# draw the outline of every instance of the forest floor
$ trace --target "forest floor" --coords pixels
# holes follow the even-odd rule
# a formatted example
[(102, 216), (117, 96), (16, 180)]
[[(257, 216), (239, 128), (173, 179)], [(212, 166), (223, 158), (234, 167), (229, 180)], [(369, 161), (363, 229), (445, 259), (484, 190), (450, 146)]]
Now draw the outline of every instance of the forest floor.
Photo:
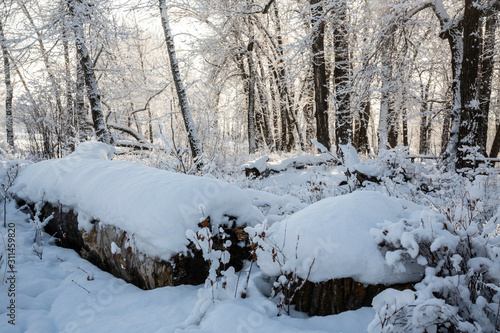
[[(198, 292), (204, 286), (189, 286), (167, 287), (146, 291), (104, 272), (79, 256), (75, 251), (54, 246), (46, 233), (42, 260), (33, 251), (34, 224), (28, 222), (28, 216), (11, 204), (8, 208), (7, 222), (15, 224), (16, 254), (14, 281), (0, 285), (0, 332), (30, 332), (34, 333), (65, 332), (71, 333), (86, 332), (162, 332), (214, 332), (332, 332), (357, 333), (366, 331), (367, 324), (373, 319), (374, 312), (370, 307), (325, 317), (310, 317), (294, 311), (289, 315), (277, 316), (276, 304), (263, 294), (261, 290), (270, 289), (269, 282), (264, 279), (258, 269), (253, 268), (246, 299), (215, 301), (198, 325), (183, 324), (191, 313), (198, 299)], [(9, 317), (9, 301), (15, 299), (15, 317)], [(8, 230), (1, 226), (0, 230), (7, 241)], [(8, 297), (9, 289), (16, 294)], [(13, 318), (15, 325), (9, 323)]]
[[(243, 272), (251, 271), (245, 298), (222, 298), (200, 303), (206, 295), (206, 286), (191, 286), (165, 287), (146, 291), (104, 272), (81, 257), (72, 250), (57, 247), (49, 234), (43, 234), (43, 257), (34, 244), (36, 229), (26, 213), (18, 209), (13, 201), (7, 205), (7, 228), (0, 226), (2, 240), (7, 246), (14, 242), (15, 264), (6, 274), (7, 283), (0, 285), (0, 332), (148, 332), (236, 332), (334, 332), (353, 333), (366, 332), (370, 324), (379, 313), (374, 308), (366, 308), (323, 317), (311, 317), (291, 309), (289, 314), (279, 311), (276, 297), (270, 297), (274, 281), (254, 265), (251, 270), (246, 266)], [(206, 177), (219, 179), (231, 183), (244, 190), (253, 200), (253, 204), (259, 208), (269, 225), (285, 221), (292, 221), (294, 214), (310, 207), (315, 203), (331, 197), (354, 198), (343, 201), (346, 212), (368, 210), (369, 202), (359, 202), (360, 196), (345, 196), (354, 191), (379, 192), (382, 197), (404, 199), (419, 207), (431, 207), (441, 215), (429, 215), (429, 225), (435, 228), (448, 218), (461, 223), (452, 235), (446, 230), (440, 231), (434, 228), (430, 239), (437, 249), (457, 246), (461, 237), (467, 240), (476, 235), (478, 240), (484, 240), (488, 235), (475, 227), (477, 223), (492, 225), (491, 238), (499, 234), (494, 231), (500, 216), (498, 212), (499, 177), (493, 168), (487, 176), (478, 175), (474, 181), (458, 188), (456, 175), (438, 174), (434, 166), (413, 163), (395, 151), (375, 162), (352, 161), (343, 166), (324, 164), (296, 169), (292, 167), (261, 179), (248, 179), (241, 170), (242, 160), (226, 161), (224, 166), (214, 167)], [(382, 181), (361, 185), (352, 177), (346, 177), (345, 172), (355, 164), (366, 173), (378, 176)], [(416, 240), (425, 238), (425, 216), (420, 214), (417, 223), (411, 226), (411, 220), (402, 220), (407, 231), (404, 235), (414, 235)], [(491, 273), (500, 267), (496, 244), (492, 253), (479, 255), (492, 257)], [(318, 214), (333, 220), (335, 215), (327, 208), (316, 205)], [(382, 232), (387, 241), (402, 239), (400, 234), (393, 234)], [(394, 299), (404, 300), (404, 295), (387, 293), (389, 303)], [(355, 215), (341, 222), (345, 227), (355, 222)], [(407, 251), (407, 259), (415, 248), (408, 247), (397, 251)], [(275, 158), (275, 165), (283, 165), (283, 159)], [(391, 201), (376, 199), (372, 203), (385, 203)], [(498, 307), (498, 299), (487, 306)], [(383, 208), (372, 209), (385, 215)], [(350, 262), (350, 266), (359, 266), (360, 262)], [(397, 212), (397, 207), (384, 209)], [(393, 226), (402, 226), (395, 219)], [(434, 264), (428, 260), (422, 266)], [(409, 304), (410, 310), (419, 308)], [(399, 264), (395, 258), (390, 264)]]

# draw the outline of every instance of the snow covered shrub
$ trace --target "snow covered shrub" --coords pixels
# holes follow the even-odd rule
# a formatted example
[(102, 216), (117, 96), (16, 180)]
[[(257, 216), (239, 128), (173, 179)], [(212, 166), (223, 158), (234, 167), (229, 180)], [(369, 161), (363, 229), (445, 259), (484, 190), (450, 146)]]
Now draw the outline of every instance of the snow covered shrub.
[[(190, 315), (183, 324), (187, 326), (199, 323), (208, 309), (217, 301), (230, 299), (235, 297), (235, 291), (237, 287), (237, 278), (234, 267), (226, 267), (229, 263), (230, 259), (229, 247), (232, 245), (230, 240), (225, 238), (228, 236), (221, 226), (218, 231), (212, 229), (209, 218), (204, 218), (200, 223), (200, 229), (196, 232), (192, 230), (186, 230), (186, 237), (195, 245), (197, 249), (202, 251), (203, 258), (209, 263), (209, 273), (204, 286), (198, 292), (198, 300), (193, 309)], [(216, 238), (219, 238), (222, 248), (216, 250)]]
[(234, 276), (234, 268), (232, 267), (227, 268), (226, 266), (229, 262), (230, 256), (228, 249), (231, 245), (231, 240), (226, 240), (226, 236), (224, 229), (220, 226), (217, 236), (222, 240), (222, 249), (216, 249), (214, 244), (215, 238), (214, 232), (210, 228), (209, 218), (207, 218), (200, 222), (201, 229), (195, 233), (193, 230), (187, 230), (186, 233), (187, 238), (195, 245), (197, 249), (202, 251), (203, 258), (210, 264), (209, 273), (205, 285), (205, 289), (210, 289), (212, 294), (211, 298), (214, 300), (221, 297), (221, 291), (227, 289), (229, 280)]
[(13, 184), (19, 173), (20, 165), (18, 162), (7, 162), (2, 164), (2, 170), (0, 170), (0, 195), (3, 201), (3, 225), (5, 229), (7, 226), (6, 216), (7, 212), (7, 202), (10, 201), (10, 196), (9, 191)]
[[(271, 255), (272, 262), (276, 264), (279, 268), (279, 276), (274, 283), (271, 296), (277, 298), (277, 306), (279, 310), (279, 314), (283, 312), (290, 314), (290, 306), (296, 292), (301, 289), (307, 278), (301, 282), (296, 269), (292, 272), (287, 271), (286, 266), (287, 257), (283, 252), (283, 244), (280, 245), (275, 242), (273, 238), (267, 237), (266, 232), (266, 221), (263, 223), (253, 228), (247, 228), (246, 231), (250, 232), (251, 246), (252, 250), (253, 260), (257, 261), (258, 253), (266, 253)], [(300, 240), (300, 236), (297, 236), (296, 249)], [(309, 272), (313, 265), (315, 260), (313, 259), (309, 268)]]
[(373, 229), (372, 233), (385, 253), (386, 262), (397, 270), (404, 270), (404, 264), (414, 262), (425, 268), (424, 279), (415, 285), (415, 290), (396, 291), (392, 289), (384, 291), (374, 299), (373, 304), (377, 315), (368, 328), (370, 332), (493, 332), (500, 327), (499, 314), (500, 250), (500, 238), (496, 230), (497, 223), (500, 219), (500, 213), (486, 221), (484, 197), (478, 196), (479, 184), (469, 183), (465, 180), (464, 189), (455, 189), (455, 196), (446, 200), (440, 200), (438, 204), (432, 204), (437, 211), (421, 211), (419, 219), (405, 220), (395, 223), (387, 222), (378, 229)]

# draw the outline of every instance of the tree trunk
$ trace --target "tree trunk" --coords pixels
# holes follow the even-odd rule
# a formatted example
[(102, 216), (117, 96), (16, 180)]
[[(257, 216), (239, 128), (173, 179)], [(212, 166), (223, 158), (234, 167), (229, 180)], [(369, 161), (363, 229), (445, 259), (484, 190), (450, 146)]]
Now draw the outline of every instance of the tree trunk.
[(484, 148), (486, 152), (486, 148), (488, 129), (488, 124), (490, 109), (490, 103), (492, 87), (492, 80), (494, 68), (495, 36), (497, 21), (496, 15), (492, 15), (486, 19), (486, 20), (481, 42), (482, 46), (480, 68), (481, 69), (479, 83), (479, 92), (480, 112), (485, 121), (479, 121), (479, 146)]
[(193, 159), (198, 163), (198, 168), (202, 168), (202, 151), (200, 142), (193, 119), (192, 120), (191, 112), (185, 88), (181, 78), (179, 66), (174, 45), (173, 36), (169, 24), (166, 2), (165, 0), (159, 0), (159, 5), (162, 25), (165, 37), (165, 40), (170, 61), (170, 65), (175, 86), (178, 97), (182, 115), (187, 133)]
[(92, 135), (92, 129), (88, 121), (84, 95), (85, 89), (85, 78), (84, 74), (79, 57), (78, 50), (77, 55), (78, 60), (77, 63), (76, 76), (74, 110), (75, 108), (78, 139), (81, 142), (87, 141)]
[(4, 34), (3, 27), (2, 23), (0, 21), (0, 47), (1, 47), (4, 66), (4, 79), (6, 87), (6, 96), (5, 100), (6, 114), (6, 130), (7, 142), (10, 148), (14, 150), (14, 141), (13, 118), (12, 110), (13, 92), (13, 88), (10, 76), (11, 71), (10, 66), (9, 53), (7, 47), (7, 42)]
[(271, 152), (276, 152), (276, 143), (274, 138), (273, 127), (271, 123), (272, 114), (269, 113), (273, 111), (269, 106), (268, 99), (266, 93), (265, 73), (264, 68), (262, 61), (258, 61), (260, 72), (260, 77), (258, 82), (258, 86), (259, 96), (263, 118), (264, 125), (265, 141), (267, 145)]
[(493, 158), (497, 158), (500, 150), (500, 126), (497, 126), (497, 127), (493, 141), (492, 147), (490, 153), (490, 157)]
[(368, 99), (362, 103), (361, 102), (359, 113), (359, 119), (356, 124), (354, 145), (356, 149), (359, 154), (368, 154), (369, 150), (369, 146), (368, 127), (370, 119), (371, 105), (370, 100)]
[[(479, 31), (480, 11), (475, 4), (475, 0), (465, 0), (465, 8), (463, 20), (463, 47), (462, 70), (460, 78), (461, 83), (460, 88), (461, 102), (462, 100), (459, 130), (459, 149), (457, 153), (458, 158), (455, 168), (460, 169), (466, 167), (474, 167), (473, 162), (464, 158), (470, 153), (463, 149), (471, 148), (480, 144), (481, 135), (479, 132), (480, 122), (488, 121), (480, 111), (478, 96), (479, 53), (480, 55)], [(485, 147), (479, 146), (479, 152), (485, 155)]]
[(393, 36), (397, 27), (393, 25), (388, 28), (388, 31), (384, 37), (381, 46), (381, 74), (382, 78), (381, 87), (381, 96), (380, 115), (378, 133), (378, 150), (381, 151), (390, 148), (394, 148), (397, 144), (397, 132), (395, 120), (395, 114), (392, 101), (393, 86), (393, 74), (392, 53), (394, 40)]
[[(450, 166), (457, 162), (457, 156), (459, 140), (459, 130), (461, 119), (461, 108), (462, 104), (461, 93), (461, 78), (463, 54), (464, 48), (461, 28), (454, 22), (451, 19), (445, 10), (441, 0), (436, 0), (432, 7), (436, 16), (439, 20), (442, 31), (440, 37), (447, 40), (451, 51), (452, 83), (452, 107), (449, 116), (445, 116), (445, 121), (443, 127), (443, 143), (447, 142), (446, 150), (442, 156), (444, 160), (448, 160)], [(447, 136), (446, 130), (449, 134)]]
[(88, 97), (90, 104), (93, 123), (96, 134), (98, 140), (111, 145), (111, 138), (108, 130), (105, 124), (97, 81), (93, 67), (93, 63), (86, 45), (83, 27), (84, 18), (81, 16), (84, 15), (77, 6), (76, 0), (68, 0), (69, 10), (73, 20), (73, 28), (75, 35), (75, 43), (83, 73)]
[(247, 51), (247, 59), (249, 68), (248, 89), (248, 129), (249, 151), (250, 154), (255, 154), (256, 150), (256, 141), (255, 118), (255, 102), (256, 98), (255, 85), (255, 81), (256, 71), (255, 66), (252, 55), (253, 51), (254, 43), (253, 36), (248, 44)]
[(429, 111), (429, 103), (428, 99), (431, 80), (431, 76), (426, 84), (425, 87), (421, 81), (421, 113), (420, 132), (419, 149), (419, 153), (424, 155), (429, 153), (430, 147), (429, 148), (430, 139), (429, 135), (430, 129), (430, 125), (428, 113)]
[(274, 3), (274, 17), (276, 26), (277, 42), (277, 50), (278, 55), (277, 64), (275, 71), (277, 75), (279, 93), (280, 95), (280, 108), (282, 135), (281, 150), (290, 152), (294, 144), (293, 129), (296, 129), (301, 147), (304, 149), (302, 133), (298, 124), (297, 118), (292, 99), (289, 90), (287, 79), (287, 75), (284, 58), (283, 42), (278, 8), (276, 3)]
[(403, 146), (408, 147), (409, 147), (408, 119), (408, 111), (405, 105), (403, 105), (402, 110), (402, 130)]
[(336, 107), (336, 136), (337, 152), (340, 153), (339, 145), (345, 145), (351, 143), (352, 139), (352, 115), (350, 111), (350, 96), (351, 92), (350, 71), (349, 46), (347, 24), (347, 10), (345, 1), (341, 1), (337, 5), (335, 13), (336, 21), (334, 25), (334, 33), (335, 43), (334, 41), (335, 57), (334, 79), (336, 94), (335, 93)]
[(321, 0), (309, 0), (310, 2), (312, 15), (311, 26), (313, 31), (312, 44), (312, 55), (313, 75), (315, 99), (316, 134), (318, 142), (325, 146), (329, 151), (331, 148), (329, 131), (328, 112), (328, 97), (329, 93), (327, 84), (326, 67), (324, 49), (325, 22), (323, 18), (323, 6)]

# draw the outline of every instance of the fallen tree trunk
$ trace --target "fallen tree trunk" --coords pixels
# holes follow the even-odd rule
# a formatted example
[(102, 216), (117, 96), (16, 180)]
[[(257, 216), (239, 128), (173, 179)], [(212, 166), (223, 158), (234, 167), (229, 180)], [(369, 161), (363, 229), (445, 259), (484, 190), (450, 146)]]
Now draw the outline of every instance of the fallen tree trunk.
[(297, 311), (304, 312), (311, 316), (325, 316), (334, 314), (338, 314), (345, 311), (356, 310), (362, 307), (370, 307), (374, 297), (384, 290), (390, 287), (398, 290), (413, 289), (413, 284), (409, 283), (405, 284), (389, 285), (378, 284), (374, 285), (360, 283), (350, 278), (343, 278), (339, 279), (333, 279), (328, 281), (316, 283), (308, 281), (302, 282), (300, 280), (295, 289), (291, 292), (295, 294), (290, 304), (294, 304)]
[[(71, 210), (63, 206), (55, 207), (50, 204), (44, 204), (40, 214), (42, 218), (54, 215), (46, 226), (45, 231), (56, 238), (56, 244), (63, 247), (74, 249), (83, 258), (91, 262), (101, 269), (110, 273), (117, 277), (135, 285), (142, 289), (152, 289), (167, 286), (175, 286), (183, 284), (199, 285), (203, 283), (208, 275), (209, 265), (204, 259), (200, 250), (196, 249), (193, 244), (188, 245), (188, 253), (175, 255), (169, 261), (147, 255), (138, 251), (135, 247), (135, 241), (134, 236), (114, 226), (104, 224), (96, 220), (91, 221), (93, 226), (91, 230), (87, 231), (78, 228), (78, 216)], [(248, 258), (248, 249), (238, 246), (237, 243), (248, 240), (248, 235), (242, 231), (243, 227), (226, 228), (227, 233), (232, 244), (229, 250), (231, 257), (229, 264), (237, 270), (242, 268), (243, 260)], [(216, 239), (214, 247), (222, 247), (220, 240)]]

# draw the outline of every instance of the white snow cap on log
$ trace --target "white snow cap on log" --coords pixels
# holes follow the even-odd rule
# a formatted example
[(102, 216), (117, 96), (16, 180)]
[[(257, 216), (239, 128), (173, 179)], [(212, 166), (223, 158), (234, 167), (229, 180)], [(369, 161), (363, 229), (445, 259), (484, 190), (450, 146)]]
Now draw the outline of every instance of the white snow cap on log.
[(165, 171), (130, 162), (109, 160), (113, 153), (113, 147), (98, 142), (87, 142), (79, 145), (74, 153), (64, 158), (45, 161), (34, 164), (22, 169), (12, 190), (18, 197), (32, 203), (43, 201), (72, 208), (78, 215), (79, 227), (90, 231), (92, 220), (98, 220), (104, 224), (116, 226), (134, 237), (136, 247), (145, 254), (168, 260), (173, 255), (187, 251), (188, 240), (185, 235), (187, 230), (197, 230), (199, 221), (209, 216), (213, 226), (217, 227), (227, 221), (227, 215), (236, 218), (237, 224), (255, 225), (263, 220), (262, 214), (252, 203), (251, 199), (245, 191), (228, 183), (207, 177), (199, 177)]

